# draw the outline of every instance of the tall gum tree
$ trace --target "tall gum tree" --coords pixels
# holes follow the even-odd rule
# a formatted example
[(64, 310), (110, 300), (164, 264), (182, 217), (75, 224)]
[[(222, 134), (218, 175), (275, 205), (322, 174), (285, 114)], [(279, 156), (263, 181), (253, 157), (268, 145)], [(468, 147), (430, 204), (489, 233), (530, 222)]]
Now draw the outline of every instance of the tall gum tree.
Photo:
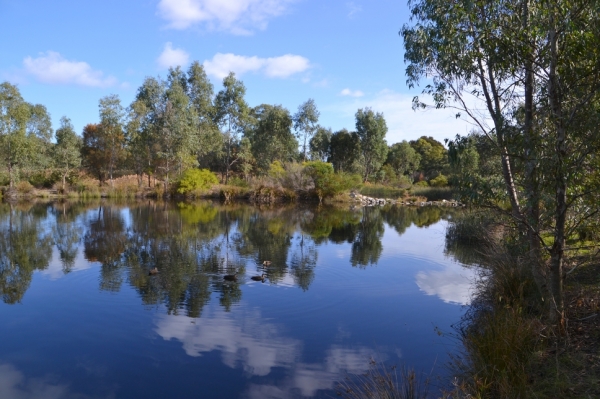
[[(530, 263), (533, 275), (543, 297), (548, 299), (550, 319), (564, 321), (564, 305), (562, 297), (563, 264), (566, 238), (581, 221), (590, 216), (590, 212), (578, 213), (571, 210), (592, 193), (592, 180), (581, 171), (589, 170), (597, 152), (597, 139), (589, 122), (598, 117), (598, 98), (600, 3), (596, 0), (556, 1), (531, 2), (527, 0), (463, 1), (419, 0), (410, 2), (413, 26), (405, 25), (400, 33), (405, 41), (408, 83), (412, 87), (425, 77), (431, 79), (422, 92), (432, 97), (435, 108), (454, 107), (476, 125), (495, 147), (500, 157), (505, 190), (483, 201), (483, 205), (492, 205), (504, 195), (511, 203), (511, 213), (517, 225), (528, 238)], [(552, 245), (545, 245), (541, 235), (549, 229), (554, 237)], [(416, 108), (427, 107), (417, 96), (413, 103)], [(597, 212), (597, 206), (591, 209), (591, 215)]]
[(113, 174), (115, 169), (123, 159), (125, 154), (125, 133), (124, 129), (125, 115), (125, 111), (121, 104), (119, 97), (113, 94), (102, 98), (99, 102), (100, 126), (101, 133), (105, 142), (104, 151), (106, 151), (106, 156), (108, 172), (111, 188), (113, 185)]
[(385, 138), (388, 129), (384, 117), (382, 113), (376, 113), (369, 108), (359, 109), (356, 114), (356, 132), (360, 140), (360, 147), (365, 168), (363, 179), (366, 183), (370, 175), (377, 172), (381, 167), (385, 161), (387, 156), (388, 148)]
[(320, 114), (313, 99), (309, 99), (304, 103), (300, 105), (297, 112), (293, 117), (294, 128), (296, 131), (296, 135), (299, 140), (301, 140), (303, 152), (303, 161), (306, 161), (307, 157), (307, 146), (311, 139), (315, 134), (318, 128), (318, 121)]
[(239, 137), (243, 132), (248, 116), (249, 108), (244, 98), (246, 91), (244, 84), (236, 78), (234, 73), (230, 72), (228, 76), (223, 79), (223, 88), (217, 95), (215, 101), (216, 112), (215, 119), (219, 125), (224, 129), (224, 137), (226, 149), (225, 170), (225, 182), (228, 183), (229, 172), (231, 167), (238, 159), (232, 151), (239, 141)]
[(55, 167), (59, 170), (61, 174), (62, 187), (63, 193), (66, 187), (66, 179), (70, 172), (77, 168), (81, 165), (81, 149), (82, 143), (81, 138), (77, 135), (69, 118), (63, 116), (60, 121), (60, 127), (56, 130), (55, 135), (56, 143), (53, 148), (53, 158)]

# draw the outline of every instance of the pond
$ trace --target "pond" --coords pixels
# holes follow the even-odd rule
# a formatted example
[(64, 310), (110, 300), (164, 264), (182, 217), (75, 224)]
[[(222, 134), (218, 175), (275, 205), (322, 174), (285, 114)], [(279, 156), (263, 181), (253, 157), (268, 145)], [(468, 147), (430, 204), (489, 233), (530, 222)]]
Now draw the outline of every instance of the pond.
[[(334, 397), (338, 380), (367, 371), (370, 359), (390, 365), (405, 365), (427, 374), (442, 375), (454, 344), (435, 330), (449, 331), (464, 313), (474, 272), (461, 264), (445, 246), (445, 228), (457, 209), (428, 207), (338, 208), (302, 206), (259, 207), (206, 203), (126, 202), (100, 202), (92, 203), (0, 204), (0, 398), (263, 398)], [(225, 281), (223, 276), (236, 274), (236, 281)], [(264, 275), (264, 281), (254, 281), (250, 277)]]

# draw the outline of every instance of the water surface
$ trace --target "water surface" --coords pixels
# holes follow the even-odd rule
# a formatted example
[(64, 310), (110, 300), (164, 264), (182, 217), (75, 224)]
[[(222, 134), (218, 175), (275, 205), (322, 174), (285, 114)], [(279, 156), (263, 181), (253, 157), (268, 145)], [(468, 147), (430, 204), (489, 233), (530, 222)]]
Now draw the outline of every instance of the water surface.
[[(262, 209), (245, 205), (96, 202), (98, 203), (0, 204), (0, 398), (286, 398), (335, 396), (336, 383), (347, 375), (365, 373), (372, 357), (389, 365), (404, 364), (429, 373), (442, 374), (453, 344), (436, 333), (435, 327), (447, 332), (460, 318), (468, 301), (473, 272), (456, 261), (444, 245), (444, 231), (454, 209), (393, 207), (348, 209), (288, 206)], [(237, 272), (237, 282), (225, 282), (222, 276)], [(265, 282), (253, 281), (249, 277), (265, 273)], [(151, 277), (148, 271), (156, 267), (160, 273)], [(263, 268), (264, 260), (271, 261), (271, 267)]]

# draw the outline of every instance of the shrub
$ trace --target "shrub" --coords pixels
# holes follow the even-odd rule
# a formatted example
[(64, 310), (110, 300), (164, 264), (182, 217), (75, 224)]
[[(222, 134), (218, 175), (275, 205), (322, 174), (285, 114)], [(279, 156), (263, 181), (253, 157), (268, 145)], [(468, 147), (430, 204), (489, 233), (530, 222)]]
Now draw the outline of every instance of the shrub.
[(249, 186), (248, 182), (243, 179), (234, 176), (229, 179), (229, 183), (228, 184), (232, 186), (240, 187), (244, 188), (248, 188)]
[(361, 181), (360, 177), (356, 175), (336, 174), (334, 171), (332, 164), (320, 161), (312, 161), (305, 164), (305, 173), (312, 178), (314, 183), (314, 189), (321, 202), (323, 198), (332, 197), (339, 193), (346, 190), (360, 186)]
[(447, 177), (441, 174), (436, 177), (430, 180), (429, 182), (430, 186), (435, 187), (444, 187), (448, 185), (448, 181)]
[(281, 179), (285, 174), (285, 170), (283, 166), (280, 162), (276, 160), (276, 161), (272, 162), (269, 168), (268, 175), (273, 178), (276, 179)]
[(186, 194), (194, 191), (200, 189), (207, 189), (218, 183), (218, 180), (215, 174), (206, 169), (189, 169), (184, 172), (182, 179), (179, 182), (177, 192), (181, 194)]
[(414, 182), (414, 186), (419, 187), (428, 187), (429, 185), (430, 184), (426, 182), (428, 181), (419, 181), (415, 183)]
[(20, 181), (20, 182), (16, 184), (16, 189), (18, 193), (28, 195), (26, 194), (30, 194), (36, 189), (27, 181)]

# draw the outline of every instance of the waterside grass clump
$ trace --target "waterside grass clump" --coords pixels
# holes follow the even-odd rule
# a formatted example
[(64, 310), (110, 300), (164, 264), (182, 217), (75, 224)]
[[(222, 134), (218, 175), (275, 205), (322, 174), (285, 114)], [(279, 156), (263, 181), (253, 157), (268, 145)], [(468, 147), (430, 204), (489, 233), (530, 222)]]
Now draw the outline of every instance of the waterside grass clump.
[(600, 319), (599, 315), (600, 285), (600, 264), (596, 261), (576, 265), (575, 259), (571, 259), (570, 270), (565, 277), (565, 291), (567, 302), (567, 324), (563, 326), (554, 324), (547, 317), (546, 305), (535, 283), (518, 235), (496, 216), (487, 216), (487, 223), (496, 218), (504, 228), (500, 233), (489, 225), (485, 228), (486, 218), (478, 214), (469, 214), (453, 221), (454, 226), (448, 229), (449, 242), (462, 241), (470, 245), (475, 245), (484, 256), (480, 263), (481, 276), (477, 283), (477, 292), (469, 310), (458, 327), (456, 336), (463, 344), (464, 352), (454, 357), (451, 367), (455, 375), (454, 388), (443, 396), (447, 398), (584, 398), (600, 397)]
[(417, 374), (414, 369), (409, 369), (403, 366), (399, 368), (395, 366), (387, 366), (382, 362), (371, 359), (369, 363), (369, 368), (365, 374), (349, 375), (342, 381), (337, 383), (336, 392), (339, 397), (350, 399), (425, 399), (429, 397), (429, 377)]

